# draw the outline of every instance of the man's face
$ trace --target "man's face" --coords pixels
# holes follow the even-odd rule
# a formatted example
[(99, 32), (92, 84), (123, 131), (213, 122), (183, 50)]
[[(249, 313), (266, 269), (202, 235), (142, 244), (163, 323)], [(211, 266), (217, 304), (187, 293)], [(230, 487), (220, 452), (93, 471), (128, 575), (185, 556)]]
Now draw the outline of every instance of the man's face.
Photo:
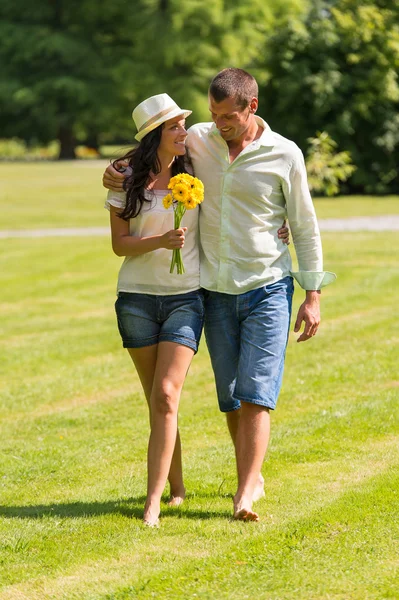
[(209, 108), (214, 122), (224, 140), (227, 142), (235, 140), (241, 137), (252, 123), (254, 118), (254, 113), (257, 107), (257, 99), (253, 98), (248, 106), (244, 109), (238, 105), (234, 97), (227, 98), (218, 103), (209, 94)]

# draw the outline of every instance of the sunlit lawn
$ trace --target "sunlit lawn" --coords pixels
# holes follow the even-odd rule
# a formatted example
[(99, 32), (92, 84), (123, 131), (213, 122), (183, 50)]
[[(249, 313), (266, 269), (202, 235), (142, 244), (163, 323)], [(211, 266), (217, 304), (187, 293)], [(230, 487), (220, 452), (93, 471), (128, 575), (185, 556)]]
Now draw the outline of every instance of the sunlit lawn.
[[(0, 202), (1, 212), (0, 229), (32, 229), (42, 227), (69, 227), (106, 226), (108, 222), (108, 213), (102, 209), (106, 192), (101, 183), (102, 172), (110, 161), (100, 160), (94, 161), (50, 162), (32, 163), (0, 163)], [(399, 196), (377, 197), (356, 196), (336, 199), (315, 199), (317, 213), (319, 218), (330, 218), (387, 214), (399, 214)]]
[[(273, 419), (271, 444), (263, 471), (266, 481), (266, 498), (256, 504), (262, 517), (260, 524), (235, 523), (230, 518), (236, 479), (233, 453), (222, 415), (218, 413), (209, 361), (204, 342), (190, 370), (182, 400), (180, 419), (188, 497), (182, 509), (163, 508), (160, 530), (147, 530), (141, 523), (145, 486), (145, 457), (148, 434), (147, 412), (136, 375), (118, 338), (113, 309), (119, 259), (112, 255), (108, 237), (21, 239), (0, 240), (1, 335), (0, 378), (0, 586), (0, 599), (45, 600), (49, 599), (116, 600), (160, 598), (307, 600), (398, 599), (399, 498), (399, 416), (397, 364), (398, 326), (396, 316), (398, 283), (396, 233), (323, 234), (326, 267), (338, 273), (338, 281), (323, 292), (323, 326), (314, 340), (298, 345), (291, 333), (283, 390)], [(3, 228), (106, 225), (108, 216), (102, 207), (104, 194), (99, 181), (102, 167), (48, 164), (28, 167), (29, 175), (8, 171), (16, 165), (0, 165), (0, 174), (9, 173), (7, 202), (2, 204)], [(340, 216), (334, 207), (349, 216), (355, 205), (393, 214), (398, 199), (358, 200), (316, 200), (319, 216)], [(296, 307), (303, 296), (297, 289)]]

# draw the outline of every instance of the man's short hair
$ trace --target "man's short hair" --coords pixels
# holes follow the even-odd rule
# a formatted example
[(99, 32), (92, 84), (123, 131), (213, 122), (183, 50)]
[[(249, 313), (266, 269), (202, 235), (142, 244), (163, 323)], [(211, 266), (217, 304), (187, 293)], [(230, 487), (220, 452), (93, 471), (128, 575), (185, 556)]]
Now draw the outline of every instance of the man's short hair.
[(211, 82), (209, 89), (209, 93), (217, 103), (229, 98), (235, 98), (237, 105), (244, 109), (248, 106), (253, 97), (258, 97), (258, 85), (254, 77), (244, 70), (237, 68), (226, 68), (216, 75)]

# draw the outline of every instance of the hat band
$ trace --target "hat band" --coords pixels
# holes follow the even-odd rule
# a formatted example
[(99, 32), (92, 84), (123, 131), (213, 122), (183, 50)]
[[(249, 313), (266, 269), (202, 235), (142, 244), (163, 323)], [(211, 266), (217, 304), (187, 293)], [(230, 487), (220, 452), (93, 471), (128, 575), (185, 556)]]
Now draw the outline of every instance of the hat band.
[(154, 123), (159, 119), (165, 116), (172, 111), (174, 107), (170, 107), (170, 108), (164, 110), (160, 112), (156, 115), (152, 117), (148, 120), (142, 124), (138, 130), (138, 132), (140, 132), (150, 126)]

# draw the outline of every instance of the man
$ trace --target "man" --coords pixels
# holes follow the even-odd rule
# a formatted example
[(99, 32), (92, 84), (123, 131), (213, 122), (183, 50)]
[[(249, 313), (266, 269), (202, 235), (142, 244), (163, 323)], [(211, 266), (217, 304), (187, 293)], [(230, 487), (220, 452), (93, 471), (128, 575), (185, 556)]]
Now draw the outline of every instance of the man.
[[(205, 185), (205, 198), (200, 212), (201, 284), (205, 291), (205, 333), (215, 377), (220, 410), (226, 413), (228, 427), (235, 447), (239, 487), (234, 497), (234, 515), (236, 519), (258, 521), (259, 517), (252, 507), (253, 501), (263, 495), (263, 479), (260, 473), (270, 436), (270, 411), (275, 408), (281, 385), (290, 320), (293, 289), (292, 274), (306, 291), (306, 297), (299, 309), (294, 331), (298, 332), (304, 322), (304, 329), (297, 340), (301, 343), (316, 335), (320, 320), (320, 288), (334, 280), (336, 275), (323, 272), (320, 235), (307, 183), (306, 171), (302, 153), (294, 143), (273, 132), (263, 119), (256, 116), (258, 105), (258, 88), (255, 78), (241, 69), (229, 68), (218, 73), (212, 81), (209, 90), (209, 105), (213, 122), (195, 125), (188, 130), (187, 145), (196, 175)], [(286, 245), (278, 238), (277, 231), (287, 214), (299, 264), (299, 273), (291, 273), (291, 259)], [(121, 176), (110, 165), (104, 176), (104, 187), (121, 190)]]

